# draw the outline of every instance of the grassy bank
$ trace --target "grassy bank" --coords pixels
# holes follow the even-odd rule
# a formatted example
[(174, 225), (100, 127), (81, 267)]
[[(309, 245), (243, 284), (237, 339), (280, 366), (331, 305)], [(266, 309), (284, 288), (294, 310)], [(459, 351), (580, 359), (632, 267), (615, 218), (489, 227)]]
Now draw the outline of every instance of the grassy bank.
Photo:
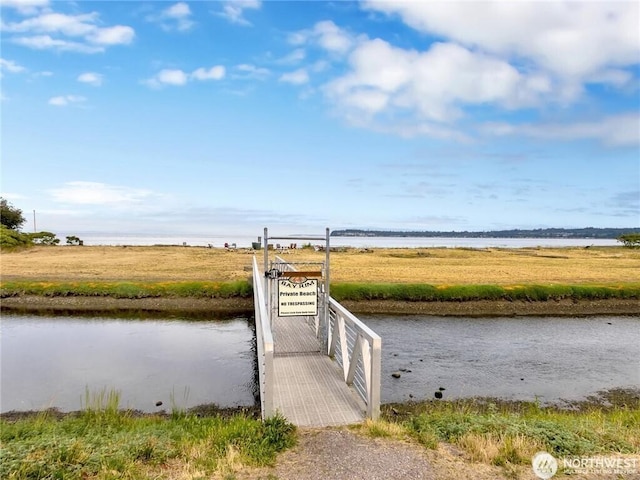
[(224, 418), (219, 416), (205, 417), (176, 412), (169, 417), (153, 416), (137, 416), (117, 410), (117, 400), (102, 408), (89, 408), (78, 414), (68, 415), (61, 419), (46, 413), (15, 421), (0, 420), (1, 455), (0, 460), (0, 478), (7, 479), (91, 479), (205, 478), (235, 478), (233, 473), (246, 468), (273, 465), (277, 454), (295, 443), (295, 428), (279, 416), (263, 422), (240, 415)]
[[(16, 420), (0, 419), (0, 478), (15, 479), (48, 478), (80, 479), (213, 478), (276, 478), (268, 467), (274, 464), (278, 454), (296, 442), (296, 429), (278, 417), (264, 423), (242, 415), (204, 417), (178, 412), (165, 416), (138, 416), (112, 408), (112, 403), (60, 418), (47, 412)], [(577, 405), (575, 410), (545, 409), (534, 403), (479, 399), (384, 405), (382, 420), (350, 427), (367, 436), (407, 440), (422, 445), (431, 461), (437, 463), (442, 451), (459, 451), (455, 459), (472, 469), (482, 464), (501, 469), (500, 478), (531, 478), (531, 459), (537, 451), (547, 451), (558, 459), (596, 457), (635, 459), (640, 466), (640, 405), (637, 393), (614, 392), (616, 397)], [(466, 473), (455, 473), (445, 478), (470, 478)]]
[(486, 400), (468, 400), (387, 405), (383, 408), (383, 420), (376, 422), (368, 422), (362, 428), (365, 433), (378, 437), (410, 438), (430, 449), (437, 449), (442, 442), (452, 444), (463, 451), (468, 461), (499, 466), (514, 474), (521, 468), (530, 468), (532, 458), (536, 452), (545, 451), (554, 455), (557, 459), (596, 456), (630, 456), (637, 459), (640, 454), (640, 401), (636, 393), (617, 392), (622, 398), (617, 405), (585, 404), (576, 410), (562, 410), (554, 408), (542, 408), (538, 404), (529, 402), (505, 402)]
[[(407, 302), (458, 302), (482, 300), (532, 301), (619, 299), (640, 299), (640, 283), (611, 285), (514, 285), (510, 286), (490, 285), (458, 285), (438, 286), (426, 284), (387, 284), (341, 283), (331, 285), (331, 295), (339, 301), (389, 300)], [(50, 297), (81, 296), (88, 297), (138, 298), (177, 297), (212, 298), (252, 298), (252, 285), (247, 281), (220, 282), (68, 282), (8, 281), (0, 283), (0, 298), (24, 295), (36, 295)]]
[(437, 286), (425, 284), (339, 284), (331, 286), (331, 295), (339, 301), (388, 300), (415, 302), (496, 300), (514, 301), (518, 300), (533, 301), (566, 300), (625, 299), (640, 299), (640, 283), (636, 284), (612, 285), (518, 285), (509, 286), (489, 285), (457, 285)]
[(209, 282), (203, 281), (187, 282), (63, 282), (49, 281), (45, 282), (31, 281), (8, 281), (0, 283), (0, 297), (7, 297), (19, 295), (35, 295), (53, 297), (76, 296), (126, 298), (184, 297), (207, 298), (252, 298), (252, 286), (247, 280), (242, 281), (222, 282)]

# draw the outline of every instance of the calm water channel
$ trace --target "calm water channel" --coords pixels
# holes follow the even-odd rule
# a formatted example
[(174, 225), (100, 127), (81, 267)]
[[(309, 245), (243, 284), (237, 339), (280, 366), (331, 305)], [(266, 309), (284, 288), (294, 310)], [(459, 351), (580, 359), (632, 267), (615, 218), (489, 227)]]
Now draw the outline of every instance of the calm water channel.
[[(149, 411), (214, 403), (224, 407), (254, 405), (253, 329), (247, 320), (211, 321), (93, 319), (61, 317), (53, 318), (3, 315), (0, 326), (1, 364), (0, 411), (41, 409), (54, 406), (66, 411), (82, 409), (86, 391), (117, 390), (121, 392), (121, 406)], [(382, 403), (433, 398), (435, 391), (442, 387), (444, 399), (477, 396), (493, 396), (508, 399), (539, 399), (544, 402), (580, 399), (604, 389), (624, 387), (640, 388), (640, 317), (539, 318), (466, 318), (411, 316), (361, 316), (362, 320), (383, 337)], [(396, 379), (390, 375), (398, 370), (402, 376)]]
[[(3, 315), (1, 325), (1, 378), (0, 411), (41, 409), (53, 406), (67, 412), (83, 408), (86, 389), (92, 392), (115, 389), (121, 392), (121, 406), (150, 412), (174, 407), (186, 408), (214, 402), (220, 406), (253, 405), (253, 331), (246, 319), (213, 322), (169, 320), (124, 320), (101, 318), (95, 319), (60, 317), (52, 318)], [(161, 407), (154, 406), (159, 401), (164, 402)]]
[[(543, 403), (557, 403), (562, 400), (578, 400), (602, 390), (614, 388), (640, 388), (640, 317), (598, 317), (576, 318), (532, 317), (508, 318), (477, 318), (469, 319), (445, 317), (405, 316), (360, 316), (362, 320), (383, 338), (382, 385), (382, 402), (401, 402), (416, 399), (434, 398), (434, 393), (443, 386), (443, 399), (479, 396), (489, 396), (512, 400), (539, 400)], [(401, 377), (396, 379), (390, 375), (400, 371)]]

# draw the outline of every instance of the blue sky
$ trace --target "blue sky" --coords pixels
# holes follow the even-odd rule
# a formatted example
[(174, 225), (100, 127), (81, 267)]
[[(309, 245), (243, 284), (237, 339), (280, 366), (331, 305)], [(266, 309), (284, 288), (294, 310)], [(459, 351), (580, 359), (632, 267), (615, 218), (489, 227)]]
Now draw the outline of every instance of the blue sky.
[(38, 229), (67, 235), (89, 232), (149, 234), (260, 234), (264, 225), (280, 233), (323, 233), (324, 227), (423, 230), (476, 230), (559, 227), (636, 227), (640, 225), (640, 19), (638, 2), (402, 2), (380, 1), (347, 2), (205, 1), (181, 2), (1, 0), (1, 194), (27, 215), (26, 231), (33, 230), (32, 211), (36, 211)]

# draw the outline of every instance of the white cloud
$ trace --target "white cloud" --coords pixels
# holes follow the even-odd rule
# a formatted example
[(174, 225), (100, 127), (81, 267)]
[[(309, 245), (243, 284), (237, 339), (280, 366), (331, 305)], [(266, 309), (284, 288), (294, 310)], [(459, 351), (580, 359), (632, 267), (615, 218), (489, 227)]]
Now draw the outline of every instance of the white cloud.
[(287, 65), (296, 64), (300, 62), (306, 58), (306, 51), (302, 48), (295, 49), (287, 55), (279, 59), (276, 63), (283, 65)]
[(77, 81), (82, 83), (86, 83), (93, 86), (101, 86), (103, 79), (103, 75), (98, 73), (92, 72), (86, 72), (81, 74), (77, 77)]
[(156, 75), (156, 79), (162, 84), (181, 86), (186, 84), (188, 80), (188, 75), (180, 69), (163, 69)]
[(107, 46), (130, 44), (135, 36), (134, 29), (128, 26), (119, 25), (108, 27), (99, 26), (100, 22), (99, 14), (95, 12), (86, 14), (69, 15), (47, 11), (18, 22), (3, 24), (3, 31), (16, 34), (27, 34), (11, 37), (11, 42), (34, 49), (52, 49), (60, 51), (71, 51), (83, 53), (94, 53), (103, 52)]
[(487, 135), (498, 136), (518, 135), (541, 139), (570, 141), (575, 140), (595, 140), (610, 146), (635, 146), (640, 145), (640, 114), (635, 112), (610, 116), (589, 122), (562, 123), (532, 124), (521, 124), (517, 125), (497, 122), (481, 125), (481, 131)]
[(504, 56), (527, 59), (539, 67), (561, 77), (571, 79), (583, 79), (613, 67), (623, 67), (636, 64), (640, 53), (640, 43), (638, 39), (638, 25), (640, 21), (640, 4), (636, 2), (420, 2), (398, 2), (387, 0), (367, 0), (364, 4), (366, 8), (392, 15), (399, 15), (406, 24), (421, 32), (441, 36), (472, 48)]
[(355, 40), (343, 30), (338, 27), (331, 21), (323, 21), (317, 23), (314, 28), (313, 32), (317, 38), (320, 45), (328, 51), (340, 53), (346, 53), (352, 46)]
[(220, 65), (209, 68), (210, 69), (200, 68), (196, 69), (191, 75), (191, 78), (202, 81), (211, 80), (219, 80), (224, 78), (226, 71), (225, 67)]
[(333, 21), (321, 21), (316, 23), (312, 29), (300, 31), (289, 34), (288, 39), (289, 43), (296, 46), (313, 43), (318, 45), (327, 51), (336, 54), (346, 54), (356, 43), (358, 39), (339, 27)]
[(11, 8), (15, 9), (20, 13), (24, 15), (28, 15), (32, 14), (37, 13), (40, 8), (47, 7), (49, 4), (49, 0), (0, 0), (0, 6), (3, 8)]
[(90, 42), (101, 45), (109, 45), (130, 44), (135, 35), (133, 28), (119, 25), (117, 26), (95, 29), (87, 38)]
[(80, 205), (95, 205), (126, 206), (138, 204), (144, 200), (155, 195), (152, 191), (144, 189), (139, 189), (96, 182), (79, 181), (67, 182), (62, 188), (49, 190), (49, 192), (57, 202)]
[(191, 80), (207, 81), (210, 80), (219, 80), (225, 77), (226, 71), (225, 67), (221, 65), (217, 65), (209, 68), (199, 68), (195, 70), (190, 74), (178, 69), (163, 69), (151, 78), (143, 81), (142, 83), (152, 88), (160, 88), (165, 85), (178, 86), (184, 86)]
[(66, 51), (82, 53), (98, 53), (104, 51), (103, 47), (89, 45), (82, 43), (67, 40), (55, 39), (48, 35), (37, 35), (39, 36), (21, 37), (13, 37), (11, 41), (16, 44), (38, 50), (53, 49), (59, 51)]
[(256, 10), (261, 8), (262, 1), (258, 0), (231, 0), (223, 2), (222, 10), (223, 11), (216, 13), (232, 23), (244, 26), (251, 26), (250, 22), (244, 18), (244, 14), (245, 10)]
[(66, 95), (64, 96), (59, 96), (53, 97), (49, 99), (48, 104), (54, 106), (67, 106), (71, 104), (78, 103), (82, 103), (86, 101), (85, 97), (74, 95)]
[(489, 55), (473, 52), (458, 45), (447, 43), (435, 43), (425, 52), (396, 48), (381, 39), (361, 41), (348, 57), (349, 71), (344, 75), (328, 83), (324, 88), (325, 94), (352, 121), (360, 115), (362, 121), (371, 120), (376, 114), (413, 116), (419, 124), (426, 119), (430, 122), (450, 123), (464, 116), (464, 105), (492, 105), (504, 108), (512, 108), (534, 105), (541, 95), (549, 95), (551, 86), (549, 78), (537, 73), (523, 74), (506, 62)]
[(196, 23), (191, 19), (192, 13), (188, 4), (184, 2), (179, 2), (163, 10), (160, 14), (150, 15), (145, 18), (149, 21), (160, 24), (160, 25), (164, 30), (169, 31), (176, 30), (182, 32), (189, 31)]
[(279, 81), (296, 85), (301, 85), (305, 84), (309, 82), (309, 76), (307, 71), (303, 68), (304, 69), (299, 69), (295, 71), (286, 73), (282, 75), (279, 79)]
[(0, 58), (0, 72), (6, 71), (10, 73), (21, 73), (27, 70), (13, 61)]
[(232, 78), (239, 79), (249, 79), (264, 80), (271, 75), (271, 71), (266, 68), (260, 67), (250, 64), (240, 64), (235, 67), (235, 73), (233, 73)]

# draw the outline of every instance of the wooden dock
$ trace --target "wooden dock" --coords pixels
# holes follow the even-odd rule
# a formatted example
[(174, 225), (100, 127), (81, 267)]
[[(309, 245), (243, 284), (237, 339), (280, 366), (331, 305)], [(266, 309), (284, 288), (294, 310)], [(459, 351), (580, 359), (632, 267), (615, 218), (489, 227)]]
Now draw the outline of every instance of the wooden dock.
[(299, 426), (310, 426), (314, 427), (344, 425), (361, 422), (365, 417), (366, 405), (344, 381), (344, 375), (339, 365), (322, 351), (321, 344), (315, 334), (314, 327), (309, 324), (306, 317), (276, 317), (273, 320), (272, 328), (274, 340), (274, 356), (273, 361), (274, 371), (273, 402), (274, 410), (280, 412), (292, 423)]

